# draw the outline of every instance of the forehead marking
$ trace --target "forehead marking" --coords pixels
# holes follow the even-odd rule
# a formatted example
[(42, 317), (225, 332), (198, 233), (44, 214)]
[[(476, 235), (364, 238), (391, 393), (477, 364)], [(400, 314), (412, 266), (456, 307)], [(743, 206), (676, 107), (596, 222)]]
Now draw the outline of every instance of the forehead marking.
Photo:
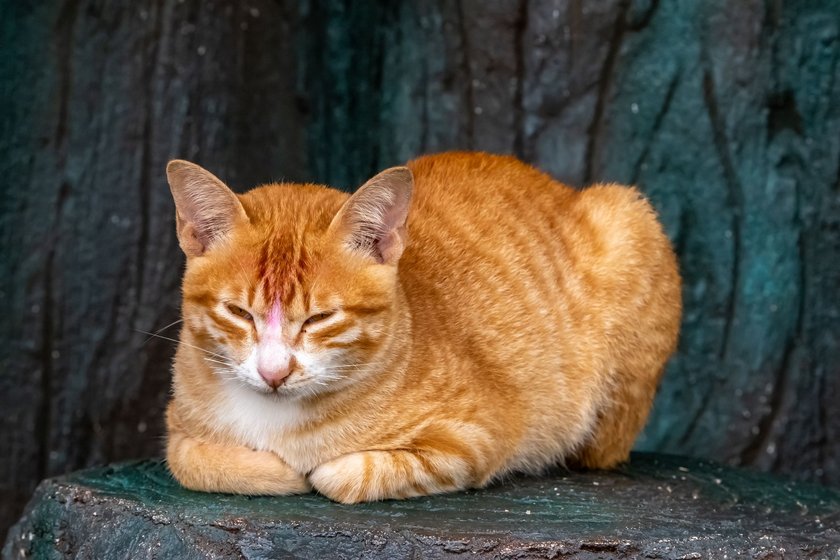
[(290, 305), (310, 266), (310, 259), (301, 239), (295, 239), (291, 236), (287, 237), (274, 236), (266, 240), (263, 245), (259, 261), (258, 271), (261, 278), (266, 301), (280, 302), (285, 308)]

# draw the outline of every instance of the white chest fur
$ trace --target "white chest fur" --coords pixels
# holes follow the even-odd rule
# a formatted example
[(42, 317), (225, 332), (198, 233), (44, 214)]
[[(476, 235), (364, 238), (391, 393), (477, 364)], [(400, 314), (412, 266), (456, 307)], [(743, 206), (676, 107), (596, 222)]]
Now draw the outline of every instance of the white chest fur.
[(271, 398), (235, 382), (226, 382), (225, 387), (213, 407), (214, 419), (220, 429), (234, 436), (238, 443), (256, 450), (270, 451), (282, 454), (282, 450), (278, 448), (280, 442), (285, 439), (284, 435), (307, 420), (307, 413), (297, 401)]
[(355, 422), (333, 421), (327, 426), (297, 431), (299, 427), (316, 420), (317, 414), (297, 401), (271, 398), (236, 382), (226, 381), (225, 390), (220, 392), (218, 400), (213, 405), (213, 419), (218, 429), (232, 436), (238, 444), (257, 450), (273, 452), (282, 458), (297, 472), (305, 474), (322, 463), (342, 454), (354, 451), (364, 438), (362, 434), (366, 433), (367, 417), (354, 418)]

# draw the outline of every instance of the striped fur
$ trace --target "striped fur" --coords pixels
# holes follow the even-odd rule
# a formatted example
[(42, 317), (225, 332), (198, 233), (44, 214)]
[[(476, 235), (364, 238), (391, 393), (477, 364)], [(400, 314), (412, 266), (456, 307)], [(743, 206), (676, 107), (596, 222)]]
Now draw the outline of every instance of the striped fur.
[[(515, 158), (459, 152), (424, 157), (379, 175), (352, 196), (317, 185), (273, 184), (236, 196), (202, 168), (183, 162), (170, 163), (170, 182), (178, 207), (178, 237), (188, 257), (183, 286), (183, 327), (174, 367), (173, 396), (168, 409), (168, 462), (173, 473), (185, 486), (201, 490), (280, 495), (314, 489), (342, 503), (417, 496), (481, 486), (512, 471), (536, 472), (558, 463), (607, 469), (625, 460), (647, 417), (664, 364), (675, 348), (681, 311), (680, 282), (674, 254), (648, 202), (633, 188), (603, 184), (576, 192)], [(271, 389), (258, 373), (259, 363), (281, 364), (289, 371), (281, 386)], [(274, 361), (258, 358), (277, 351)]]

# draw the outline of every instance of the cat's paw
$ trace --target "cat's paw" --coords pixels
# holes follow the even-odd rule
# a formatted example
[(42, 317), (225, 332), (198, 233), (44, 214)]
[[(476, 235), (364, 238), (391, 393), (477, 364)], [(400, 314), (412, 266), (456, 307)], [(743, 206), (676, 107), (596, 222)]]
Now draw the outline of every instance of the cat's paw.
[(307, 477), (315, 490), (334, 501), (347, 504), (390, 499), (401, 499), (467, 488), (469, 465), (460, 458), (439, 454), (427, 454), (423, 456), (407, 450), (373, 450), (342, 455), (315, 468)]
[(280, 457), (267, 451), (256, 451), (239, 445), (223, 445), (205, 442), (189, 437), (177, 432), (170, 432), (167, 449), (167, 461), (169, 469), (180, 484), (191, 490), (256, 495), (279, 495), (305, 493), (312, 489), (304, 476), (296, 472)]
[(244, 472), (245, 476), (243, 481), (248, 489), (241, 493), (265, 495), (277, 495), (300, 494), (310, 492), (312, 488), (304, 475), (294, 472), (283, 459), (271, 452), (252, 450), (244, 447), (237, 449), (238, 459), (242, 464), (249, 464), (250, 468)]
[(370, 470), (370, 458), (364, 453), (351, 453), (320, 465), (311, 471), (308, 476), (308, 481), (316, 491), (334, 501), (346, 504), (351, 504), (380, 499), (372, 494), (366, 475), (366, 470)]

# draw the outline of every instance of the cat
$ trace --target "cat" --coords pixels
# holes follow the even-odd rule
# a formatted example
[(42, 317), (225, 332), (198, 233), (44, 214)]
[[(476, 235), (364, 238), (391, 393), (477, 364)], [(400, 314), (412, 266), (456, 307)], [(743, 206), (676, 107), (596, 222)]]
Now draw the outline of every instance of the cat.
[(187, 259), (183, 282), (182, 329), (174, 363), (173, 391), (167, 412), (167, 462), (176, 480), (189, 489), (246, 494), (290, 494), (314, 491), (341, 503), (405, 498), (484, 486), (511, 472), (537, 473), (555, 464), (608, 469), (624, 461), (645, 422), (666, 361), (675, 349), (681, 316), (681, 282), (674, 252), (650, 205), (636, 189), (606, 183), (577, 191), (513, 157), (464, 152), (429, 155), (379, 173), (351, 195), (313, 184), (269, 184), (238, 196), (203, 167), (181, 160), (170, 161), (166, 171), (176, 207), (177, 237)]

